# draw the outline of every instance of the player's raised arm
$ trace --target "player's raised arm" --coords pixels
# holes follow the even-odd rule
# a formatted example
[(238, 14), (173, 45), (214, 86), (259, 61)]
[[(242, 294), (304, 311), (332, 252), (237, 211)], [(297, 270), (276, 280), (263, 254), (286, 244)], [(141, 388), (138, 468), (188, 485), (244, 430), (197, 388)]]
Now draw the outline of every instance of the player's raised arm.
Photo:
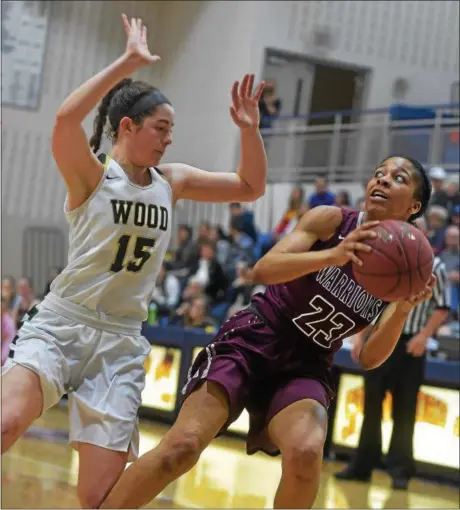
[(58, 110), (52, 136), (52, 148), (55, 159), (68, 188), (68, 204), (70, 209), (77, 207), (86, 200), (97, 186), (103, 174), (103, 167), (94, 155), (92, 151), (81, 123), (99, 102), (115, 85), (141, 67), (151, 64), (159, 60), (158, 56), (150, 54), (147, 44), (147, 30), (140, 19), (131, 19), (130, 23), (124, 14), (123, 22), (127, 38), (126, 52), (118, 59), (84, 83), (67, 97)]
[(230, 108), (231, 117), (240, 130), (241, 148), (241, 158), (236, 172), (213, 172), (202, 170), (186, 164), (178, 163), (160, 165), (160, 169), (172, 185), (175, 200), (182, 199), (189, 199), (204, 202), (242, 202), (253, 201), (265, 194), (267, 167), (266, 155), (262, 138), (259, 129), (259, 113), (258, 104), (265, 83), (260, 83), (253, 94), (254, 74), (246, 74), (241, 83), (235, 82), (232, 88), (232, 104)]
[(272, 248), (255, 266), (253, 272), (253, 278), (256, 283), (273, 284), (286, 282), (320, 270), (328, 266), (342, 266), (351, 260), (360, 263), (355, 251), (370, 251), (370, 247), (360, 242), (365, 239), (373, 238), (376, 234), (369, 230), (379, 222), (368, 222), (348, 235), (339, 245), (334, 248), (316, 251), (309, 251), (318, 240), (327, 241), (335, 232), (342, 220), (342, 212), (338, 207), (320, 206), (309, 211), (303, 215), (295, 229)]

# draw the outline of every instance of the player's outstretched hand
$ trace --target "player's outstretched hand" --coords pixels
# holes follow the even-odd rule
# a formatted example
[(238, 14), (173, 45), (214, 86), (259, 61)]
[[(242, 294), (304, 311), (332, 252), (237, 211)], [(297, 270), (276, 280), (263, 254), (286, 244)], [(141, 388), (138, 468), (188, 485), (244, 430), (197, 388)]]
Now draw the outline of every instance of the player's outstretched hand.
[(122, 13), (122, 19), (127, 39), (126, 49), (125, 52), (133, 62), (134, 62), (140, 67), (146, 65), (152, 64), (160, 60), (159, 55), (152, 55), (148, 49), (147, 36), (147, 27), (145, 26), (140, 18), (132, 18), (130, 22), (126, 15)]
[(377, 221), (373, 221), (371, 222), (367, 222), (347, 235), (340, 244), (333, 248), (333, 260), (332, 264), (336, 266), (342, 266), (351, 261), (361, 266), (363, 264), (357, 253), (360, 251), (371, 252), (372, 248), (368, 245), (362, 242), (367, 239), (373, 239), (377, 237), (377, 233), (371, 230), (380, 223)]
[(431, 278), (427, 283), (424, 289), (420, 293), (410, 296), (407, 300), (398, 302), (397, 305), (399, 309), (408, 312), (414, 307), (423, 302), (431, 298), (434, 287), (436, 283), (436, 277), (432, 274)]
[(258, 104), (264, 88), (264, 82), (261, 82), (257, 87), (253, 95), (252, 93), (254, 82), (254, 74), (246, 74), (240, 85), (238, 81), (234, 82), (232, 89), (232, 104), (230, 107), (230, 113), (233, 120), (240, 129), (247, 129), (249, 128), (258, 129), (260, 120), (260, 117)]

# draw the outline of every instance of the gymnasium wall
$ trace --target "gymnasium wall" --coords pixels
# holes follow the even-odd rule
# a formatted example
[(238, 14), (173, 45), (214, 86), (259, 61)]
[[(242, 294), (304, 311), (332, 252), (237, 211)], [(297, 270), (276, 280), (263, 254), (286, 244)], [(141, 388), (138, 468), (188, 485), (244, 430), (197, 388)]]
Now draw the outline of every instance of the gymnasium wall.
[(253, 52), (255, 62), (266, 47), (297, 53), (318, 59), (372, 69), (372, 75), (365, 109), (387, 107), (392, 101), (392, 86), (395, 79), (400, 78), (406, 79), (409, 85), (405, 102), (418, 104), (437, 104), (450, 102), (451, 84), (459, 79), (459, 3), (455, 1), (399, 1), (335, 0), (331, 1), (268, 1), (258, 2), (258, 21), (255, 27)]
[(253, 64), (249, 50), (253, 39), (252, 29), (256, 21), (259, 2), (218, 1), (186, 1), (161, 2), (158, 31), (155, 35), (155, 47), (164, 60), (160, 64), (162, 86), (176, 109), (176, 124), (174, 130), (174, 143), (168, 150), (167, 161), (184, 161), (203, 168), (218, 171), (227, 171), (233, 169), (238, 132), (229, 115), (231, 83), (242, 78), (246, 72), (260, 73), (262, 61)]

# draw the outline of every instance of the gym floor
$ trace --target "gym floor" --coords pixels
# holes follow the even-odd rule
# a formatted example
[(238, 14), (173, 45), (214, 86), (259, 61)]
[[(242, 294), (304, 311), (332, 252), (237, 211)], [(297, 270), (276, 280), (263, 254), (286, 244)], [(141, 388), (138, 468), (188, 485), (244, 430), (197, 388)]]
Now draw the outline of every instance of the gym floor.
[[(79, 508), (76, 490), (78, 460), (76, 454), (67, 443), (68, 421), (66, 408), (57, 406), (36, 422), (27, 433), (2, 459), (2, 481), (1, 508)], [(280, 473), (280, 460), (261, 454), (249, 457), (245, 453), (245, 444), (242, 440), (224, 437), (216, 440), (203, 455), (195, 468), (170, 487), (146, 508), (271, 508)], [(392, 491), (389, 476), (379, 472), (374, 473), (371, 483), (337, 482), (332, 474), (344, 466), (339, 463), (325, 462), (321, 487), (316, 503), (315, 508), (459, 508), (459, 492), (456, 488), (430, 483), (416, 479), (411, 482), (408, 491)], [(164, 425), (141, 421), (141, 454), (155, 446), (168, 428)]]

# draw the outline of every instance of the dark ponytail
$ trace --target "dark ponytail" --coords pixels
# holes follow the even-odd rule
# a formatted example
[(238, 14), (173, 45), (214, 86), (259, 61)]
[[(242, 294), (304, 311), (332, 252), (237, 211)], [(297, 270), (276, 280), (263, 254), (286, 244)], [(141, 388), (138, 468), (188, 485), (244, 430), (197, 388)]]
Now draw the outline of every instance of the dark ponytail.
[(110, 104), (112, 99), (119, 90), (132, 84), (133, 80), (129, 78), (125, 78), (112, 88), (100, 102), (93, 126), (93, 134), (89, 140), (89, 144), (94, 153), (98, 152), (100, 148), (103, 133), (109, 111)]
[(415, 198), (420, 201), (421, 205), (420, 210), (409, 218), (409, 222), (413, 223), (416, 219), (424, 217), (429, 205), (431, 199), (432, 191), (432, 186), (426, 170), (423, 165), (416, 160), (411, 158), (405, 158), (409, 160), (417, 171), (418, 177), (417, 190), (416, 188)]

